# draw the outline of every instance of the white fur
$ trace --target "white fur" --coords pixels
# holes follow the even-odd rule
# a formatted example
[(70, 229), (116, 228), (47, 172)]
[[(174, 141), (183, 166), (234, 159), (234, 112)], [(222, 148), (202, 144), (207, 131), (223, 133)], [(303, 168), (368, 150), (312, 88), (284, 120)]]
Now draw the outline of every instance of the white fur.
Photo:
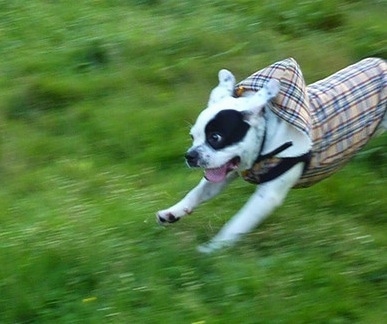
[[(235, 79), (231, 72), (222, 69), (219, 73), (219, 84), (211, 93), (208, 107), (199, 116), (191, 131), (193, 142), (191, 149), (194, 148), (200, 152), (200, 167), (215, 168), (220, 166), (238, 154), (242, 159), (238, 170), (231, 172), (221, 183), (212, 183), (203, 178), (198, 185), (189, 192), (181, 201), (169, 208), (158, 212), (156, 217), (160, 223), (173, 222), (190, 213), (201, 203), (210, 199), (218, 194), (233, 180), (238, 177), (238, 171), (242, 171), (251, 167), (260, 149), (265, 128), (268, 139), (265, 144), (264, 151), (269, 151), (282, 144), (279, 140), (286, 134), (292, 142), (297, 143), (299, 134), (292, 129), (288, 124), (277, 117), (272, 113), (266, 112), (264, 117), (262, 113), (263, 107), (279, 92), (280, 84), (275, 80), (270, 80), (262, 89), (252, 96), (239, 98), (232, 98), (232, 91), (235, 83)], [(281, 205), (289, 191), (297, 182), (302, 174), (304, 164), (300, 162), (288, 171), (273, 180), (260, 185), (244, 206), (240, 210), (220, 231), (211, 241), (198, 247), (199, 252), (209, 253), (226, 246), (232, 245), (244, 234), (250, 231), (257, 226), (272, 213), (274, 209)], [(223, 109), (234, 109), (245, 113), (251, 126), (243, 141), (219, 151), (212, 150), (206, 143), (204, 129), (208, 121), (218, 112)], [(381, 128), (387, 129), (387, 116), (385, 116), (381, 124)]]
[(232, 95), (234, 86), (235, 84), (235, 78), (233, 74), (229, 71), (225, 69), (223, 69), (219, 71), (218, 76), (219, 83), (217, 87), (212, 90), (208, 103), (208, 106), (210, 106), (224, 98), (229, 97)]

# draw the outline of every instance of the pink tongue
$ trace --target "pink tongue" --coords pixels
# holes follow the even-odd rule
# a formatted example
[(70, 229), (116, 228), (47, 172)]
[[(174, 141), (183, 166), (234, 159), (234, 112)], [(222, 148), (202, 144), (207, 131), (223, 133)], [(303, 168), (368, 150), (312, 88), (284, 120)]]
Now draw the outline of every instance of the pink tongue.
[(226, 163), (226, 164), (218, 168), (208, 169), (205, 170), (205, 177), (208, 181), (213, 182), (220, 182), (224, 180), (227, 174), (228, 168), (228, 163)]

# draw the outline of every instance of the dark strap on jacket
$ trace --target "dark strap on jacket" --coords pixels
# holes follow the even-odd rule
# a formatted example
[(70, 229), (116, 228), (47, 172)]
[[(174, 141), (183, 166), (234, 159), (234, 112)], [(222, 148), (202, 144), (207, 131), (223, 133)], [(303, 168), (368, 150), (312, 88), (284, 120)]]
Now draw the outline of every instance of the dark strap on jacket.
[[(276, 149), (268, 153), (263, 155), (259, 154), (255, 162), (256, 163), (272, 157), (282, 152), (294, 144), (290, 141), (283, 144)], [(264, 139), (262, 145), (263, 148), (264, 143)], [(264, 138), (265, 140), (265, 135)], [(262, 147), (261, 150), (262, 152)]]
[[(300, 156), (294, 157), (288, 157), (280, 158), (280, 162), (276, 165), (269, 169), (267, 173), (260, 174), (259, 179), (260, 184), (270, 181), (280, 176), (289, 170), (299, 162), (304, 162), (304, 167), (303, 172), (304, 174), (309, 165), (311, 158), (312, 153), (310, 151)], [(267, 154), (261, 154), (266, 140), (266, 128), (262, 140), (260, 151), (256, 159), (254, 165), (268, 159), (272, 158), (292, 146), (294, 142), (290, 141), (286, 142)]]
[(309, 165), (309, 164), (311, 157), (311, 151), (308, 152), (300, 156), (294, 157), (289, 157), (281, 158), (281, 160), (277, 165), (272, 168), (266, 173), (261, 175), (260, 178), (260, 183), (262, 183), (270, 181), (280, 176), (289, 170), (298, 163), (301, 162), (305, 162), (304, 166), (303, 173), (305, 172)]

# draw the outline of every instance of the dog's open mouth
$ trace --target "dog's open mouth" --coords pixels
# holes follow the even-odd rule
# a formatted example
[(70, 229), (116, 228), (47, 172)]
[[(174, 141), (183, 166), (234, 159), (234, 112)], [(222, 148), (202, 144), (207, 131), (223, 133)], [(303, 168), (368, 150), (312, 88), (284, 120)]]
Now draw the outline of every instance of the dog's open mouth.
[(230, 160), (226, 163), (220, 167), (217, 168), (205, 169), (205, 173), (204, 177), (209, 181), (215, 183), (223, 181), (226, 177), (228, 173), (238, 168), (240, 161), (240, 157), (234, 157), (234, 158)]

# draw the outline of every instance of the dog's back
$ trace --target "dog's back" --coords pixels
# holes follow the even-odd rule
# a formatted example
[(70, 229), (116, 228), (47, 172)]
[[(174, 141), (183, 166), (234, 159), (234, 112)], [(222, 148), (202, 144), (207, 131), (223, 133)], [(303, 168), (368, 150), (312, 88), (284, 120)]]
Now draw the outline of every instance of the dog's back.
[(332, 174), (365, 145), (381, 123), (386, 114), (387, 104), (387, 64), (384, 60), (375, 58), (368, 58), (346, 68), (322, 80), (307, 86), (312, 122), (312, 130), (311, 135), (313, 144), (312, 151), (312, 158), (308, 170), (303, 176), (302, 183), (315, 182)]

